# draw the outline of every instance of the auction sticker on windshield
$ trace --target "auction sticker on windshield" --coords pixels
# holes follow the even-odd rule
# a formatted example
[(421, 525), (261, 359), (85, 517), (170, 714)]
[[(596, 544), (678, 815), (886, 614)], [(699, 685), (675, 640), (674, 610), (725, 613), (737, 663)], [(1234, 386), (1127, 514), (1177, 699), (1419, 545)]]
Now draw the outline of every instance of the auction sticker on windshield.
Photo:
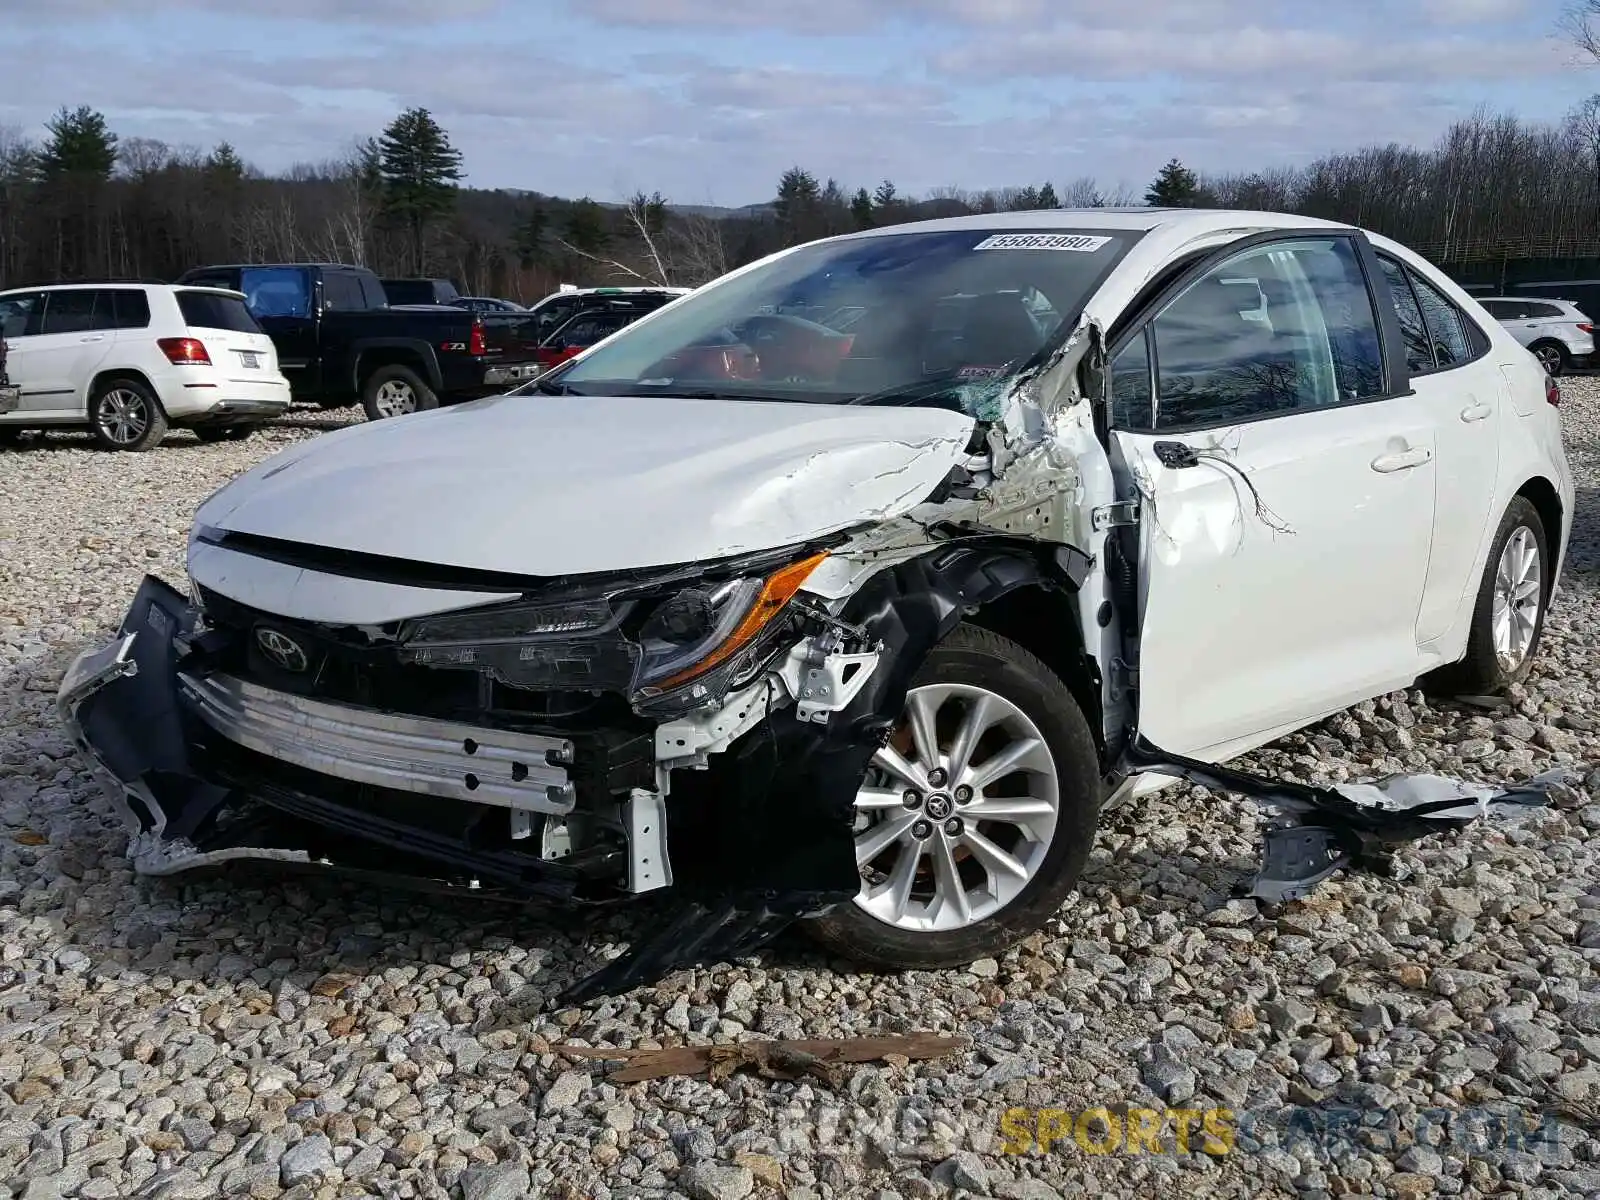
[(1074, 234), (1018, 233), (992, 235), (974, 246), (973, 250), (1060, 250), (1084, 252), (1094, 252), (1110, 242), (1111, 237)]

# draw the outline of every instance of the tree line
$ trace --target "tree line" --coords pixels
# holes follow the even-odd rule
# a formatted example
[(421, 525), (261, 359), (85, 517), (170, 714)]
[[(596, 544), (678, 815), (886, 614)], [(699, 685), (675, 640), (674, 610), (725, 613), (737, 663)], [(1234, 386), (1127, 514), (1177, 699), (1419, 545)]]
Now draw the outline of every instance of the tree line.
[(272, 175), (253, 169), (227, 142), (206, 150), (117, 135), (103, 115), (87, 107), (60, 110), (37, 143), (0, 129), (0, 286), (78, 278), (135, 277), (170, 279), (194, 265), (234, 261), (336, 261), (368, 266), (383, 275), (447, 276), (466, 292), (532, 300), (561, 282), (696, 285), (781, 247), (841, 232), (969, 213), (1135, 205), (1218, 206), (1293, 212), (1356, 224), (1396, 238), (1448, 268), (1522, 258), (1600, 257), (1600, 96), (1556, 123), (1539, 123), (1482, 110), (1456, 123), (1430, 148), (1389, 144), (1324, 156), (1304, 166), (1235, 174), (1207, 174), (1172, 159), (1141, 194), (1087, 177), (980, 191), (946, 188), (913, 197), (886, 179), (870, 188), (825, 179), (798, 165), (782, 173), (771, 202), (719, 215), (673, 205), (662, 193), (639, 193), (620, 204), (465, 186), (463, 158), (427, 109), (411, 108), (340, 156)]

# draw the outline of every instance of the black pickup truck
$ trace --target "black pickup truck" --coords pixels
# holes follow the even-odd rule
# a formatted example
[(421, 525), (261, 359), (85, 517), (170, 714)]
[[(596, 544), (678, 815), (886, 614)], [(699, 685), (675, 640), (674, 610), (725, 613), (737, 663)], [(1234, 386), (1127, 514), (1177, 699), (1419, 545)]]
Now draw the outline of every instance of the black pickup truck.
[(332, 409), (359, 400), (372, 421), (504, 391), (539, 374), (531, 332), (521, 314), (485, 314), (439, 307), (391, 307), (379, 278), (368, 269), (336, 264), (295, 263), (204, 266), (186, 272), (178, 282), (230, 288), (244, 293), (253, 315), (273, 341), (294, 396)]

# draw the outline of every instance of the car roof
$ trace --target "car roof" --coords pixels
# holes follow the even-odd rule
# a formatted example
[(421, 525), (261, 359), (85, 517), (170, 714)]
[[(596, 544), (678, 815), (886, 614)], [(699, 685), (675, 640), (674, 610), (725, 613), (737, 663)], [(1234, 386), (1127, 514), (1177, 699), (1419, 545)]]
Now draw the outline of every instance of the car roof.
[(1349, 229), (1349, 225), (1293, 214), (1247, 210), (1129, 207), (1007, 211), (942, 218), (892, 225), (841, 235), (837, 240), (890, 236), (911, 232), (952, 232), (967, 229), (1090, 229), (1147, 233), (1160, 228), (1196, 235), (1246, 227), (1261, 229)]
[(244, 299), (243, 292), (214, 285), (156, 282), (133, 280), (106, 280), (102, 281), (78, 281), (67, 283), (25, 285), (12, 288), (0, 289), (0, 295), (22, 292), (69, 290), (139, 289), (210, 293)]
[(1487, 302), (1536, 303), (1570, 307), (1576, 309), (1579, 302), (1571, 298), (1534, 295), (1519, 295), (1509, 296), (1502, 295), (1484, 296), (1474, 296), (1480, 303)]

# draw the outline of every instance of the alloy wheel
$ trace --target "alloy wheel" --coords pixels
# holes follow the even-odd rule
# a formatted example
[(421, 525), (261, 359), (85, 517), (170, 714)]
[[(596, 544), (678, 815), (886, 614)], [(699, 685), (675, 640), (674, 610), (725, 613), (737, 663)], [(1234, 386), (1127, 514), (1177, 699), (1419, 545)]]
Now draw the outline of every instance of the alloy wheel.
[(417, 407), (415, 390), (404, 380), (392, 379), (381, 383), (375, 392), (374, 405), (383, 417), (393, 417), (415, 412)]
[(1511, 533), (1502, 550), (1495, 574), (1492, 605), (1492, 635), (1495, 651), (1503, 669), (1511, 673), (1521, 667), (1532, 647), (1544, 598), (1539, 547), (1533, 531), (1526, 526), (1519, 526)]
[(876, 754), (856, 801), (856, 853), (864, 884), (854, 903), (874, 918), (896, 928), (922, 932), (942, 932), (969, 927), (989, 918), (1016, 898), (1036, 875), (1050, 848), (1059, 815), (1060, 784), (1053, 756), (1040, 730), (1021, 708), (997, 693), (969, 684), (940, 683), (914, 688), (908, 695), (904, 717), (895, 735)]
[(138, 393), (128, 388), (114, 387), (105, 392), (96, 403), (96, 421), (104, 437), (115, 446), (130, 446), (136, 444), (146, 433), (150, 424), (150, 414), (147, 401)]
[(1560, 350), (1550, 345), (1541, 345), (1535, 352), (1536, 356), (1549, 374), (1553, 376), (1560, 373), (1562, 362), (1562, 356)]

